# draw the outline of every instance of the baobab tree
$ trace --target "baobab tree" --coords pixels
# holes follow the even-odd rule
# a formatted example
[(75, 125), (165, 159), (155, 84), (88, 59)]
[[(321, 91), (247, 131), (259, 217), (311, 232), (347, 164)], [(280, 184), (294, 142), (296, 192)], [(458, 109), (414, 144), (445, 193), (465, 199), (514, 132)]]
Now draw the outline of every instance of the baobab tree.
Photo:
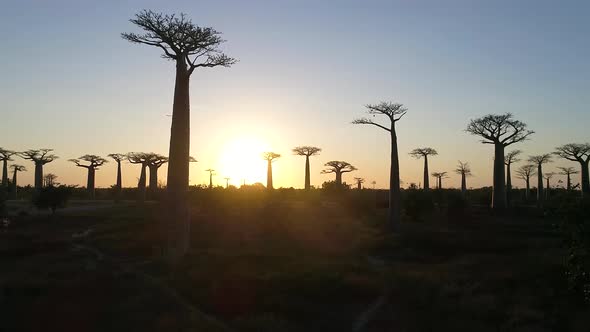
[(127, 154), (127, 159), (130, 163), (135, 164), (141, 164), (141, 169), (140, 176), (138, 182), (138, 200), (141, 202), (145, 201), (146, 195), (146, 170), (150, 162), (149, 153), (135, 152), (131, 152)]
[(229, 187), (229, 183), (230, 177), (225, 177), (224, 179), (226, 180), (226, 184), (225, 188), (228, 189)]
[(423, 175), (424, 190), (429, 190), (429, 181), (428, 160), (428, 156), (434, 156), (438, 155), (437, 151), (432, 148), (427, 147), (423, 148), (417, 148), (411, 151), (409, 154), (413, 157), (417, 159), (424, 158), (424, 177)]
[(304, 156), (306, 157), (305, 164), (305, 187), (304, 185), (305, 190), (309, 190), (311, 186), (310, 183), (310, 163), (309, 158), (312, 156), (318, 155), (321, 150), (321, 148), (310, 146), (300, 146), (294, 148), (292, 150), (295, 155)]
[(281, 157), (281, 155), (273, 152), (264, 152), (263, 155), (263, 159), (267, 161), (267, 189), (273, 189), (273, 181), (272, 166), (272, 162), (277, 159)]
[(482, 143), (494, 145), (493, 191), (492, 200), (492, 209), (497, 212), (504, 210), (507, 206), (507, 202), (505, 182), (505, 173), (504, 164), (505, 158), (504, 151), (507, 146), (524, 141), (535, 132), (527, 129), (526, 124), (513, 118), (512, 114), (508, 113), (501, 115), (489, 115), (479, 118), (471, 120), (466, 130), (469, 133), (483, 138)]
[(51, 153), (54, 149), (35, 149), (27, 150), (18, 154), (24, 159), (30, 160), (34, 162), (35, 166), (34, 187), (38, 190), (43, 187), (43, 167), (44, 165), (53, 161), (59, 157)]
[(357, 168), (347, 162), (343, 161), (329, 161), (323, 165), (328, 168), (323, 170), (322, 169), (321, 174), (327, 174), (334, 173), (336, 177), (335, 180), (337, 187), (342, 188), (342, 174), (350, 172), (357, 170)]
[(567, 191), (571, 191), (572, 189), (571, 175), (580, 173), (577, 171), (572, 167), (558, 167), (559, 171), (560, 169), (562, 171), (558, 174), (565, 175), (566, 177), (566, 187)]
[(169, 161), (167, 181), (167, 211), (171, 223), (167, 229), (168, 237), (168, 257), (171, 262), (176, 261), (186, 253), (190, 246), (190, 217), (188, 203), (190, 132), (190, 108), (189, 87), (190, 77), (196, 68), (229, 67), (237, 61), (221, 52), (220, 46), (224, 41), (220, 36), (219, 32), (209, 27), (199, 27), (184, 15), (168, 15), (145, 10), (137, 14), (131, 22), (143, 30), (144, 34), (128, 33), (123, 33), (122, 38), (131, 42), (157, 47), (163, 52), (162, 56), (175, 62), (176, 72), (169, 152)]
[[(69, 161), (74, 163), (77, 167), (87, 168), (87, 191), (89, 192), (91, 199), (95, 199), (95, 174), (99, 167), (108, 162), (107, 160), (99, 156), (95, 155), (84, 155), (76, 159), (70, 159)], [(88, 164), (83, 164), (80, 162), (85, 162)]]
[(376, 181), (372, 181), (371, 184), (372, 184), (372, 188), (375, 189)]
[(525, 200), (528, 200), (530, 195), (530, 180), (531, 176), (535, 175), (536, 171), (535, 170), (536, 166), (531, 164), (527, 164), (522, 166), (516, 171), (517, 177), (525, 181), (526, 188), (525, 191)]
[(388, 223), (391, 230), (397, 229), (401, 219), (401, 198), (399, 168), (399, 161), (396, 130), (394, 125), (407, 113), (407, 109), (401, 103), (382, 102), (375, 105), (366, 105), (367, 113), (372, 116), (381, 115), (385, 116), (388, 120), (388, 125), (382, 125), (374, 121), (370, 118), (362, 118), (356, 119), (351, 123), (356, 124), (371, 125), (382, 129), (388, 132), (390, 136), (391, 149), (390, 164), (389, 206), (388, 215)]
[(25, 166), (14, 164), (13, 164), (9, 166), (13, 171), (12, 183), (13, 189), (13, 198), (16, 199), (18, 198), (17, 192), (18, 188), (17, 183), (17, 176), (18, 172), (22, 172), (27, 170), (26, 169)]
[(508, 152), (505, 156), (504, 162), (506, 167), (506, 195), (507, 206), (510, 207), (512, 199), (512, 190), (511, 169), (511, 165), (519, 161), (518, 156), (523, 152), (520, 150), (515, 150)]
[(164, 156), (154, 153), (149, 153), (147, 157), (148, 159), (149, 179), (148, 188), (152, 193), (156, 191), (158, 186), (158, 171), (160, 167), (164, 164), (168, 162), (168, 158)]
[(589, 173), (590, 153), (590, 143), (581, 144), (575, 143), (570, 143), (557, 147), (555, 154), (564, 159), (578, 162), (580, 165), (582, 195), (590, 195), (590, 177)]
[(537, 186), (537, 206), (542, 208), (543, 204), (543, 176), (542, 165), (546, 163), (551, 162), (551, 154), (541, 154), (543, 155), (530, 156), (528, 161), (534, 163), (537, 168), (537, 179), (538, 177)]
[(216, 171), (213, 169), (208, 169), (204, 171), (209, 172), (209, 187), (207, 188), (211, 189), (213, 188), (213, 184), (212, 179), (214, 175), (217, 175), (214, 172)]
[(465, 195), (467, 191), (466, 181), (466, 177), (471, 176), (472, 176), (472, 173), (469, 165), (466, 161), (465, 163), (460, 161), (458, 161), (459, 163), (456, 168), (455, 171), (456, 173), (461, 175), (461, 191), (463, 195)]
[(437, 179), (437, 189), (442, 189), (442, 180), (443, 178), (447, 178), (447, 172), (433, 172), (431, 175)]
[(354, 179), (357, 185), (357, 189), (360, 190), (362, 189), (362, 185), (365, 181), (365, 179), (364, 178), (356, 177)]
[(117, 164), (117, 171), (115, 189), (115, 202), (119, 201), (121, 195), (122, 185), (122, 169), (121, 165), (122, 161), (126, 159), (126, 155), (124, 154), (116, 153), (112, 153), (107, 156), (115, 160)]
[(52, 173), (47, 173), (49, 174), (44, 175), (43, 179), (44, 181), (44, 186), (47, 187), (51, 187), (58, 184), (54, 181), (58, 178), (58, 176)]
[(545, 199), (548, 200), (550, 195), (550, 188), (551, 190), (550, 183), (550, 179), (557, 173), (551, 172), (547, 172), (549, 173), (545, 173), (544, 177), (546, 180)]
[(15, 151), (7, 150), (3, 148), (0, 147), (0, 159), (3, 163), (2, 178), (2, 183), (1, 183), (3, 187), (8, 187), (9, 182), (8, 179), (8, 162), (12, 160), (12, 156), (16, 154), (16, 152)]

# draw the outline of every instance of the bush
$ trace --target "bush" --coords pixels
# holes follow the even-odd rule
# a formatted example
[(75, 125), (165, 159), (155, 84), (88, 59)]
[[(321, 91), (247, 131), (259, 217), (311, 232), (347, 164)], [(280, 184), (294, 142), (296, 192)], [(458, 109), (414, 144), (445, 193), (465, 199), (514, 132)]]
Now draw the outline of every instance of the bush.
[(56, 210), (56, 208), (64, 208), (71, 195), (74, 187), (62, 185), (58, 186), (51, 186), (45, 187), (36, 192), (33, 196), (32, 202), (37, 209), (41, 210), (46, 209), (50, 209), (54, 215)]
[(8, 194), (7, 190), (4, 188), (0, 188), (0, 217), (3, 216), (4, 216), (6, 207), (5, 204)]
[(425, 215), (430, 214), (434, 209), (434, 203), (432, 193), (428, 191), (413, 189), (409, 189), (404, 191), (405, 195), (404, 194), (403, 205), (406, 215), (410, 218), (415, 221), (421, 221)]
[(447, 200), (448, 203), (447, 212), (448, 217), (453, 221), (458, 221), (462, 220), (465, 216), (465, 212), (468, 205), (467, 201), (463, 195), (458, 191), (452, 191), (448, 193)]

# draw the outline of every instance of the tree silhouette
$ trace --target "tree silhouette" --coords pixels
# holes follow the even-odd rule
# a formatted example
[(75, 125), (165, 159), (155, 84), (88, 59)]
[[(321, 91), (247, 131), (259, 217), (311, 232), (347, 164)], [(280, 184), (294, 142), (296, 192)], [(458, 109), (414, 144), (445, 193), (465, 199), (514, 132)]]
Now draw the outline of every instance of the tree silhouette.
[(158, 171), (160, 167), (164, 164), (168, 162), (168, 158), (164, 156), (154, 153), (149, 153), (147, 156), (148, 161), (147, 165), (149, 170), (149, 179), (148, 188), (152, 193), (156, 191), (158, 186)]
[(207, 188), (212, 189), (213, 187), (213, 183), (212, 181), (213, 175), (217, 175), (214, 172), (216, 171), (213, 169), (208, 169), (204, 171), (209, 172), (209, 178), (210, 182), (209, 183), (209, 187)]
[(12, 161), (12, 156), (16, 154), (16, 152), (14, 151), (7, 150), (3, 148), (0, 147), (0, 159), (3, 163), (2, 177), (2, 181), (1, 183), (3, 187), (8, 187), (9, 183), (8, 178), (8, 161)]
[(522, 152), (521, 150), (514, 150), (509, 152), (505, 155), (504, 162), (506, 169), (506, 193), (507, 197), (506, 198), (508, 208), (511, 206), (512, 196), (512, 190), (511, 169), (511, 165), (521, 160), (517, 158)]
[(223, 178), (226, 180), (226, 184), (225, 188), (228, 189), (229, 187), (229, 180), (232, 178), (228, 177)]
[(54, 149), (39, 149), (35, 150), (31, 149), (20, 153), (19, 154), (22, 158), (33, 161), (35, 165), (35, 169), (34, 186), (37, 191), (43, 187), (43, 167), (44, 165), (53, 161), (59, 157), (51, 153)]
[(581, 181), (582, 195), (590, 195), (590, 177), (589, 173), (590, 153), (590, 143), (581, 144), (575, 143), (570, 143), (557, 147), (555, 154), (562, 158), (572, 161), (575, 161), (579, 163), (581, 168)]
[(372, 188), (375, 189), (376, 181), (372, 181), (371, 184), (372, 184)]
[(545, 198), (547, 200), (549, 199), (550, 193), (550, 179), (556, 174), (553, 172), (547, 172), (549, 173), (545, 173), (544, 177), (546, 180)]
[(505, 160), (504, 151), (507, 146), (526, 140), (534, 132), (526, 129), (526, 124), (513, 118), (512, 114), (508, 113), (501, 115), (489, 115), (479, 118), (471, 120), (466, 130), (468, 133), (479, 136), (483, 138), (482, 143), (494, 145), (494, 160), (493, 183), (492, 210), (497, 211), (504, 210), (507, 206), (507, 202), (505, 182), (504, 161)]
[(525, 181), (526, 186), (525, 195), (525, 199), (528, 200), (530, 195), (530, 180), (531, 176), (535, 175), (536, 171), (535, 170), (536, 166), (531, 164), (527, 164), (520, 167), (516, 172), (517, 176), (524, 181)]
[(107, 156), (115, 160), (117, 164), (117, 173), (115, 189), (115, 202), (118, 202), (120, 198), (121, 194), (122, 186), (122, 170), (121, 165), (122, 161), (126, 159), (126, 155), (124, 154), (116, 153), (112, 153)]
[[(91, 199), (95, 199), (95, 173), (98, 168), (109, 161), (99, 156), (95, 155), (84, 155), (77, 159), (71, 159), (68, 161), (75, 163), (77, 167), (87, 168), (87, 189), (90, 195)], [(82, 164), (81, 161), (89, 163), (87, 164)]]
[(431, 175), (437, 179), (437, 189), (442, 189), (442, 180), (443, 178), (447, 178), (447, 172), (433, 172)]
[(310, 183), (310, 166), (309, 157), (317, 155), (321, 152), (321, 148), (309, 146), (298, 146), (300, 147), (296, 147), (292, 150), (295, 155), (304, 156), (306, 157), (305, 168), (305, 187), (304, 185), (305, 190), (309, 190), (311, 186)]
[(528, 161), (533, 163), (536, 165), (537, 169), (536, 173), (538, 178), (537, 185), (537, 206), (542, 208), (543, 204), (543, 176), (542, 165), (546, 163), (551, 162), (551, 154), (544, 154), (542, 155), (530, 156)]
[(365, 179), (364, 178), (356, 177), (354, 179), (357, 185), (357, 189), (360, 190), (362, 189), (362, 185), (365, 181)]
[(267, 189), (273, 189), (273, 183), (272, 166), (272, 162), (276, 159), (280, 158), (281, 156), (282, 155), (272, 152), (264, 152), (263, 155), (263, 159), (267, 161)]
[(59, 177), (52, 173), (47, 173), (49, 174), (44, 175), (43, 179), (44, 181), (44, 186), (47, 187), (52, 187), (58, 184), (54, 181)]
[(18, 198), (17, 192), (18, 188), (17, 183), (17, 176), (18, 172), (22, 172), (27, 170), (26, 169), (25, 166), (14, 164), (13, 164), (9, 166), (13, 171), (12, 183), (13, 189), (13, 198), (16, 199)]
[(131, 152), (127, 154), (127, 159), (130, 163), (135, 164), (141, 164), (141, 169), (140, 176), (138, 182), (138, 200), (141, 202), (145, 201), (146, 195), (146, 170), (150, 162), (149, 153), (135, 152)]
[(437, 151), (435, 149), (427, 147), (423, 147), (425, 148), (417, 148), (408, 153), (412, 156), (417, 159), (424, 158), (424, 177), (423, 175), (424, 190), (429, 190), (429, 181), (428, 160), (428, 156), (430, 155), (434, 156), (438, 155)]
[(338, 188), (342, 188), (342, 174), (350, 172), (357, 170), (357, 168), (347, 162), (343, 161), (329, 161), (323, 165), (328, 168), (321, 171), (321, 174), (326, 174), (335, 173), (336, 178), (335, 183)]
[(566, 186), (567, 191), (571, 191), (572, 189), (571, 175), (580, 173), (577, 171), (572, 167), (558, 167), (559, 171), (560, 170), (562, 171), (558, 174), (564, 175), (567, 177), (567, 181)]
[(388, 127), (375, 122), (369, 118), (362, 118), (356, 119), (351, 123), (355, 124), (372, 125), (389, 132), (390, 136), (391, 149), (390, 166), (389, 206), (388, 217), (388, 223), (391, 230), (397, 229), (401, 219), (401, 198), (399, 168), (399, 161), (396, 130), (394, 125), (407, 113), (407, 109), (401, 103), (382, 102), (375, 105), (366, 105), (368, 114), (374, 117), (377, 115), (383, 115), (389, 120)]
[(466, 177), (471, 176), (472, 176), (472, 173), (469, 165), (466, 161), (465, 163), (458, 161), (459, 163), (456, 168), (455, 171), (456, 173), (461, 175), (461, 191), (463, 195), (465, 195), (467, 191), (466, 181)]
[(167, 183), (168, 203), (168, 214), (172, 222), (168, 228), (168, 258), (172, 261), (176, 261), (186, 253), (190, 245), (190, 219), (188, 201), (190, 133), (190, 108), (189, 87), (190, 77), (196, 68), (225, 67), (231, 66), (237, 61), (222, 53), (219, 48), (224, 41), (220, 36), (219, 32), (209, 27), (200, 27), (194, 24), (183, 13), (179, 16), (162, 14), (144, 10), (137, 14), (131, 22), (143, 30), (145, 34), (123, 33), (122, 38), (132, 42), (157, 47), (163, 51), (163, 57), (174, 61), (176, 65), (176, 75), (172, 116)]

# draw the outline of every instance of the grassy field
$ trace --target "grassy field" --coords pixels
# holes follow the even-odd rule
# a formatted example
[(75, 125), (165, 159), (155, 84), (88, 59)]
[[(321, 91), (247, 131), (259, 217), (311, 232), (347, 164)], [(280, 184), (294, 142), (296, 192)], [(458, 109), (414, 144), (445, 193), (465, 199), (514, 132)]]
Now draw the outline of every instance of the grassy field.
[(457, 222), (436, 211), (424, 222), (405, 222), (397, 235), (383, 235), (381, 222), (385, 211), (352, 205), (339, 201), (278, 199), (246, 199), (229, 202), (213, 199), (195, 205), (192, 218), (192, 250), (183, 262), (171, 270), (160, 262), (165, 216), (157, 204), (106, 206), (66, 210), (55, 216), (27, 214), (10, 218), (11, 224), (0, 233), (1, 331), (435, 331), (588, 331), (590, 311), (571, 296), (564, 278), (563, 263), (565, 252), (550, 219), (517, 217), (492, 218), (484, 211), (473, 209)]

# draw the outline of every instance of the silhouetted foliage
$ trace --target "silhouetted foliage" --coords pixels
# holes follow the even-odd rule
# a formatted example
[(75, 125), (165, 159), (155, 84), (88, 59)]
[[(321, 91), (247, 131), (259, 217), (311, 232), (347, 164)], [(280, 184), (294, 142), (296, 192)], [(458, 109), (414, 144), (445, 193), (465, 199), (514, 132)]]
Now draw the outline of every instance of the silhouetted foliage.
[(22, 158), (30, 160), (34, 162), (35, 166), (35, 170), (34, 185), (36, 189), (40, 189), (43, 185), (43, 167), (44, 165), (53, 161), (59, 157), (51, 153), (54, 149), (38, 149), (36, 150), (32, 149), (19, 153)]
[(439, 154), (435, 149), (428, 147), (422, 148), (417, 148), (408, 153), (413, 157), (417, 159), (424, 158), (423, 186), (424, 190), (429, 190), (429, 177), (430, 177), (428, 169), (428, 156), (435, 156)]
[(444, 178), (448, 178), (447, 176), (447, 172), (433, 172), (431, 175), (437, 179), (437, 189), (442, 189), (442, 179)]
[(572, 167), (558, 167), (559, 171), (560, 169), (562, 171), (558, 174), (565, 175), (566, 177), (566, 190), (568, 191), (572, 190), (572, 186), (571, 175), (580, 173), (577, 171)]
[(273, 188), (273, 180), (272, 163), (277, 159), (281, 157), (281, 155), (277, 153), (271, 152), (264, 152), (262, 158), (267, 161), (267, 184), (266, 188), (272, 190)]
[(18, 187), (17, 178), (18, 172), (22, 172), (26, 170), (25, 166), (14, 164), (13, 164), (9, 167), (11, 168), (13, 172), (12, 183), (12, 189), (13, 199), (17, 199), (18, 197)]
[(342, 174), (355, 171), (358, 169), (346, 161), (329, 161), (323, 165), (328, 168), (321, 171), (321, 174), (326, 174), (335, 173), (335, 182), (337, 187), (342, 187), (343, 184), (342, 179)]
[(578, 162), (580, 166), (582, 194), (585, 195), (590, 195), (590, 176), (589, 172), (590, 154), (590, 143), (581, 144), (575, 143), (570, 143), (557, 147), (555, 154), (562, 158), (572, 161)]
[(150, 154), (141, 152), (131, 152), (127, 154), (127, 159), (130, 163), (135, 164), (141, 164), (141, 169), (140, 174), (138, 182), (138, 201), (143, 202), (146, 198), (146, 190), (147, 172), (147, 168), (150, 162)]
[(321, 152), (321, 148), (310, 146), (301, 146), (293, 148), (292, 150), (295, 155), (304, 156), (306, 157), (305, 166), (305, 180), (304, 189), (309, 190), (311, 186), (310, 183), (310, 163), (309, 158), (312, 156), (319, 155), (319, 152)]
[[(91, 199), (95, 199), (95, 174), (99, 167), (108, 162), (107, 160), (99, 156), (95, 155), (91, 155), (87, 154), (82, 156), (77, 159), (70, 159), (69, 161), (74, 163), (78, 167), (87, 168), (87, 189)], [(82, 162), (86, 162), (88, 164), (82, 164)]]
[(16, 154), (16, 152), (14, 151), (8, 150), (1, 147), (0, 148), (0, 159), (3, 163), (2, 174), (1, 185), (6, 188), (7, 188), (9, 184), (8, 171), (8, 161), (12, 161), (12, 156)]
[(360, 190), (362, 189), (362, 185), (365, 181), (365, 179), (364, 178), (356, 177), (354, 179), (357, 185), (357, 189)]
[(460, 161), (458, 161), (459, 163), (456, 168), (454, 172), (460, 175), (461, 175), (461, 192), (464, 197), (466, 193), (467, 192), (466, 177), (471, 176), (472, 176), (472, 173), (468, 163), (466, 161), (465, 163)]
[(536, 170), (537, 176), (537, 206), (542, 208), (544, 199), (543, 194), (543, 174), (542, 166), (543, 164), (551, 162), (551, 154), (545, 154), (541, 155), (529, 156), (528, 162), (534, 163), (537, 167), (537, 172)]
[(40, 210), (46, 209), (50, 209), (53, 215), (57, 209), (65, 207), (72, 193), (72, 190), (74, 187), (62, 185), (59, 186), (50, 186), (44, 187), (36, 192), (33, 196), (33, 200), (32, 202), (35, 207)]
[(424, 218), (430, 214), (434, 211), (434, 203), (432, 193), (428, 191), (424, 191), (415, 189), (409, 189), (404, 191), (404, 201), (403, 199), (405, 213), (411, 220), (416, 221), (424, 221)]
[(125, 160), (127, 156), (125, 154), (117, 153), (112, 153), (107, 156), (115, 160), (117, 164), (116, 183), (113, 188), (115, 193), (114, 198), (115, 202), (118, 202), (120, 199), (122, 188), (122, 170), (121, 163)]
[(519, 162), (518, 156), (523, 152), (520, 150), (515, 150), (508, 152), (505, 156), (504, 162), (506, 166), (506, 198), (507, 206), (510, 207), (512, 202), (512, 186), (511, 167), (513, 163)]
[(213, 188), (213, 183), (212, 179), (215, 174), (215, 170), (213, 169), (208, 169), (204, 171), (209, 172), (209, 184), (208, 188), (211, 189)]
[(520, 167), (516, 172), (518, 178), (523, 180), (524, 182), (525, 180), (525, 199), (527, 202), (530, 198), (530, 177), (536, 174), (536, 169), (535, 171), (536, 166), (531, 164), (527, 164)]

